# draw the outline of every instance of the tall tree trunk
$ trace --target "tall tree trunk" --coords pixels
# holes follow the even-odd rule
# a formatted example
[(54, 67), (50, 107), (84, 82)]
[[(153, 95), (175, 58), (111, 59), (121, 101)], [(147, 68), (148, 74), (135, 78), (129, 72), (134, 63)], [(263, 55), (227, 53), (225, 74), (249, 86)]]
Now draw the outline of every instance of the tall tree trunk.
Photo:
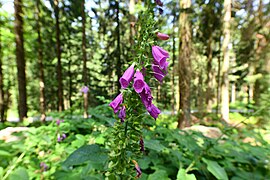
[(58, 0), (54, 0), (54, 10), (56, 22), (55, 26), (56, 30), (56, 35), (57, 53), (57, 73), (58, 91), (58, 111), (60, 111), (64, 110), (63, 96), (63, 90), (62, 73), (61, 56), (61, 47), (60, 32), (59, 15), (59, 2)]
[(69, 84), (69, 106), (72, 107), (73, 106), (72, 95), (73, 94), (72, 87), (72, 80), (73, 76), (72, 78), (71, 65), (71, 57), (69, 57), (68, 66), (68, 70)]
[[(204, 81), (203, 80), (203, 76), (201, 75), (199, 75), (198, 86), (197, 90), (198, 89), (197, 93), (198, 92), (196, 100), (197, 101), (196, 104), (197, 104), (199, 113), (202, 115), (204, 110), (205, 110), (205, 103), (204, 99), (205, 101), (204, 97), (203, 86)], [(202, 68), (200, 74), (202, 74), (203, 73)]]
[(172, 93), (171, 102), (172, 113), (174, 116), (175, 112), (175, 91), (174, 93), (175, 89), (175, 71), (174, 73), (175, 69), (175, 67), (174, 69), (176, 57), (175, 53), (176, 49), (175, 45), (176, 47), (175, 40), (175, 20), (176, 16), (174, 13), (173, 28), (172, 36), (173, 44), (173, 50), (172, 54), (173, 52), (172, 63), (172, 67), (171, 82), (171, 89)]
[(236, 88), (235, 83), (232, 83), (231, 86), (231, 103), (235, 103), (236, 99)]
[(221, 39), (222, 33), (220, 33), (219, 36), (219, 44), (218, 48), (219, 50), (218, 59), (218, 63), (217, 78), (217, 85), (216, 92), (217, 102), (216, 111), (216, 115), (220, 114), (219, 113), (220, 101), (221, 98), (220, 97), (221, 92), (220, 94), (220, 88), (221, 84), (220, 81), (221, 61), (221, 47), (222, 49)]
[(179, 20), (179, 31), (180, 29), (179, 37), (180, 41), (179, 50), (179, 81), (180, 107), (179, 111), (180, 111), (178, 122), (178, 128), (180, 128), (184, 125), (185, 126), (190, 126), (190, 97), (191, 65), (191, 29), (189, 19), (189, 15), (187, 11), (191, 6), (191, 0), (180, 0), (180, 8), (184, 10), (180, 15)]
[(46, 116), (45, 111), (46, 111), (45, 98), (45, 94), (44, 73), (43, 58), (43, 54), (42, 45), (43, 45), (40, 28), (40, 10), (39, 6), (40, 4), (40, 0), (36, 0), (36, 4), (37, 18), (37, 24), (38, 42), (38, 55), (39, 73), (39, 78), (40, 82), (39, 82), (40, 100), (40, 105), (41, 121), (45, 121)]
[[(87, 86), (88, 82), (87, 73), (87, 63), (86, 46), (86, 42), (85, 25), (86, 20), (85, 13), (85, 0), (82, 0), (81, 6), (82, 12), (82, 45), (83, 61), (83, 81), (85, 86)], [(84, 118), (88, 118), (88, 92), (84, 93), (83, 92), (84, 98)]]
[(2, 64), (2, 51), (1, 36), (1, 25), (3, 24), (0, 24), (0, 122), (4, 122), (5, 121), (4, 114), (4, 96), (3, 83), (3, 79)]
[[(265, 37), (259, 37), (261, 36), (257, 37), (257, 41), (255, 53), (256, 66), (254, 67), (253, 68), (255, 74), (260, 74), (258, 73), (265, 74), (261, 71), (263, 71), (263, 66), (261, 62), (260, 64), (260, 60), (263, 47), (262, 42), (263, 41)], [(261, 78), (260, 78), (255, 81), (255, 85), (253, 91), (253, 99), (255, 103), (256, 106), (260, 106), (260, 98), (262, 91), (262, 85)], [(258, 14), (256, 20), (260, 27), (257, 31), (259, 31), (263, 26), (263, 5), (262, 0), (260, 0), (259, 3)]]
[(206, 83), (207, 87), (206, 92), (206, 106), (207, 104), (206, 111), (208, 112), (212, 112), (212, 108), (214, 95), (213, 91), (214, 83), (214, 73), (212, 67), (212, 59), (213, 55), (212, 46), (212, 41), (213, 37), (212, 36), (212, 32), (210, 32), (210, 36), (208, 42), (207, 53), (208, 57), (207, 66), (207, 78)]
[(122, 74), (121, 73), (121, 57), (120, 40), (120, 24), (119, 13), (120, 9), (119, 7), (119, 3), (117, 0), (116, 4), (117, 18), (116, 16), (117, 24), (116, 30), (117, 38), (117, 54), (116, 52), (117, 56), (116, 68), (117, 82), (117, 91), (119, 91), (121, 87), (120, 83), (118, 83), (120, 78), (121, 78)]
[(20, 121), (24, 121), (22, 120), (27, 117), (27, 102), (26, 83), (25, 63), (24, 51), (24, 47), (23, 28), (23, 24), (22, 13), (23, 15), (22, 6), (22, 0), (14, 0), (15, 16), (15, 26), (16, 46), (16, 52), (17, 72), (18, 84), (19, 96), (19, 100), (18, 104), (19, 116)]
[(130, 35), (129, 39), (131, 47), (132, 50), (132, 46), (134, 43), (135, 29), (135, 25), (136, 17), (134, 16), (135, 10), (135, 0), (130, 0), (129, 5), (129, 13), (130, 29)]
[(231, 0), (225, 0), (224, 3), (224, 24), (223, 35), (224, 37), (222, 49), (223, 53), (223, 62), (221, 72), (222, 79), (221, 80), (221, 115), (224, 121), (229, 122), (229, 76), (228, 78), (229, 70), (229, 63), (230, 59), (229, 52), (230, 34), (230, 30), (231, 10)]

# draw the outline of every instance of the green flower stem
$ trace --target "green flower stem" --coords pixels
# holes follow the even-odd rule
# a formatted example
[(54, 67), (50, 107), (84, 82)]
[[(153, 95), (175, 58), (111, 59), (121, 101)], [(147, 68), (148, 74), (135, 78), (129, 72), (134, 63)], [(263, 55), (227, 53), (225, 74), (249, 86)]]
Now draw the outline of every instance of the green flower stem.
[[(132, 87), (122, 90), (121, 91), (124, 97), (124, 104), (126, 108), (126, 118), (124, 123), (121, 123), (118, 119), (113, 127), (113, 131), (112, 136), (108, 137), (111, 141), (109, 145), (111, 149), (109, 167), (109, 172), (105, 174), (110, 179), (127, 179), (134, 178), (134, 164), (131, 163), (131, 161), (139, 158), (143, 154), (140, 150), (140, 146), (139, 142), (142, 135), (142, 116), (146, 111), (146, 110), (139, 96)], [(138, 20), (135, 27), (136, 31), (135, 43), (134, 48), (132, 47), (131, 57), (133, 60), (133, 65), (135, 62), (135, 69), (142, 70), (143, 67), (147, 67), (151, 66), (152, 62), (152, 56), (151, 49), (152, 45), (154, 45), (156, 41), (154, 32), (156, 23), (154, 19), (153, 9), (155, 5), (150, 0), (146, 0), (145, 3), (146, 8), (139, 13)], [(147, 83), (150, 77), (145, 77)]]

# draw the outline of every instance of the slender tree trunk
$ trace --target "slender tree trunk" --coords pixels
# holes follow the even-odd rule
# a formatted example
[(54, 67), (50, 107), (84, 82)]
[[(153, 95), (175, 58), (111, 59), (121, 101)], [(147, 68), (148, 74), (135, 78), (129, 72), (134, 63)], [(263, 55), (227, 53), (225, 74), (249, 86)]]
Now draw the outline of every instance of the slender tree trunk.
[[(260, 58), (262, 51), (263, 47), (262, 44), (263, 44), (262, 42), (265, 37), (261, 37), (260, 39), (258, 36), (257, 41), (255, 53), (256, 66), (254, 65), (253, 69), (255, 74), (260, 74), (258, 73), (265, 74), (261, 71), (263, 71), (263, 66), (264, 65), (260, 64)], [(255, 82), (254, 88), (253, 91), (253, 99), (255, 103), (256, 106), (260, 106), (260, 97), (263, 89), (262, 88), (262, 84), (261, 79), (257, 79)], [(263, 28), (263, 18), (262, 20), (263, 14), (263, 5), (262, 0), (260, 0), (259, 3), (259, 5), (257, 19), (256, 19), (258, 24), (260, 25), (260, 26), (260, 30), (262, 26)], [(258, 32), (259, 30), (259, 29), (257, 30)]]
[(57, 53), (57, 73), (58, 91), (58, 111), (60, 111), (60, 112), (64, 110), (63, 95), (63, 90), (62, 73), (61, 55), (61, 47), (60, 32), (59, 15), (59, 2), (58, 0), (54, 0), (54, 10), (56, 22), (55, 26), (56, 30), (56, 35)]
[(129, 13), (130, 29), (130, 36), (129, 38), (131, 39), (129, 39), (131, 47), (131, 50), (134, 43), (135, 29), (135, 25), (136, 17), (134, 16), (135, 10), (135, 0), (130, 0), (129, 5)]
[(189, 19), (189, 15), (186, 10), (190, 8), (191, 6), (191, 0), (180, 0), (180, 8), (185, 10), (180, 14), (179, 21), (179, 28), (180, 32), (179, 37), (180, 41), (179, 50), (179, 80), (180, 108), (180, 112), (178, 122), (178, 128), (180, 128), (184, 125), (185, 126), (190, 126), (190, 97), (191, 65), (191, 31)]
[(214, 95), (213, 91), (214, 87), (214, 80), (213, 82), (214, 77), (214, 73), (212, 67), (212, 59), (213, 55), (212, 46), (212, 41), (213, 37), (212, 36), (212, 32), (210, 32), (210, 36), (208, 42), (207, 52), (208, 56), (207, 67), (207, 78), (206, 83), (207, 87), (206, 92), (206, 106), (207, 104), (206, 111), (208, 112), (212, 112), (212, 108)]
[[(4, 96), (3, 83), (3, 79), (2, 64), (2, 50), (1, 35), (1, 26), (0, 27), (0, 122), (4, 122), (5, 121), (4, 114)], [(0, 24), (0, 26), (1, 25), (3, 24)]]
[[(196, 99), (197, 101), (196, 105), (197, 103), (199, 113), (202, 114), (203, 114), (203, 112), (205, 109), (205, 103), (204, 99), (205, 101), (204, 97), (203, 86), (204, 80), (203, 82), (203, 77), (202, 75), (199, 75), (198, 86), (198, 92), (197, 90), (198, 94)], [(201, 71), (200, 74), (202, 74), (203, 73), (201, 69)]]
[(235, 83), (232, 83), (231, 86), (231, 103), (234, 103), (236, 100), (236, 90)]
[(173, 52), (172, 63), (172, 67), (171, 82), (171, 89), (172, 93), (171, 102), (172, 113), (174, 116), (175, 112), (175, 91), (174, 93), (175, 89), (175, 71), (174, 73), (175, 69), (175, 67), (174, 69), (176, 57), (175, 53), (176, 49), (175, 45), (176, 47), (175, 42), (175, 31), (174, 33), (175, 27), (175, 20), (176, 16), (174, 13), (173, 29), (172, 35), (173, 45), (173, 50), (172, 54)]
[[(85, 0), (82, 0), (81, 6), (82, 12), (82, 45), (83, 61), (83, 81), (85, 86), (87, 86), (88, 82), (87, 73), (87, 63), (86, 46), (86, 41), (85, 26), (86, 22), (85, 11)], [(84, 97), (84, 118), (88, 118), (88, 91), (87, 93), (83, 93)]]
[(224, 121), (229, 122), (229, 76), (228, 78), (229, 70), (229, 65), (230, 59), (229, 52), (230, 34), (230, 30), (231, 10), (231, 0), (225, 0), (224, 3), (224, 26), (223, 33), (224, 39), (222, 48), (223, 54), (223, 60), (222, 69), (221, 76), (222, 74), (221, 87), (221, 114)]
[(69, 106), (72, 107), (73, 106), (72, 95), (72, 80), (73, 76), (72, 78), (71, 67), (71, 57), (69, 57), (68, 68), (69, 83)]
[(221, 84), (220, 81), (221, 61), (221, 38), (222, 34), (220, 32), (219, 39), (219, 45), (218, 49), (219, 47), (218, 63), (217, 78), (217, 85), (216, 92), (217, 102), (216, 111), (216, 115), (220, 114), (219, 113), (220, 101), (221, 98), (220, 97), (221, 92), (220, 94), (220, 88)]
[[(119, 13), (120, 9), (119, 7), (119, 3), (117, 0), (116, 4), (117, 18), (116, 16), (117, 24), (116, 30), (117, 38), (117, 57), (116, 68), (117, 82), (119, 82), (119, 80), (121, 77), (122, 76), (121, 71), (121, 55), (120, 42), (121, 44), (120, 39), (120, 24)], [(117, 91), (119, 91), (121, 87), (120, 83), (117, 83)]]
[(45, 92), (44, 75), (43, 57), (43, 53), (42, 46), (43, 44), (41, 35), (40, 26), (40, 11), (39, 7), (40, 3), (40, 0), (36, 0), (36, 4), (37, 18), (37, 24), (38, 42), (38, 57), (39, 71), (39, 75), (40, 83), (39, 81), (40, 99), (40, 105), (41, 121), (45, 121), (46, 116), (45, 111), (46, 111), (45, 98)]
[(14, 0), (15, 16), (15, 26), (16, 46), (16, 52), (17, 72), (18, 84), (19, 96), (19, 100), (18, 104), (19, 116), (20, 121), (24, 121), (22, 120), (27, 117), (27, 102), (26, 83), (25, 63), (24, 48), (23, 28), (23, 24), (22, 13), (23, 15), (22, 6), (22, 0)]

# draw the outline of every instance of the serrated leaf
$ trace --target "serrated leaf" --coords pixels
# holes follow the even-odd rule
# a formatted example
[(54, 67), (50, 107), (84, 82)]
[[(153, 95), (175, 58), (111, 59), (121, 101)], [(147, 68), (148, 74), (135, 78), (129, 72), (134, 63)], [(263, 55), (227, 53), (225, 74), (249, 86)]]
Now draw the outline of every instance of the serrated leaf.
[(177, 176), (177, 180), (196, 180), (196, 178), (194, 174), (187, 174), (185, 170), (183, 169), (179, 169)]
[(219, 180), (228, 180), (228, 176), (227, 176), (226, 172), (223, 167), (220, 166), (217, 162), (203, 158), (202, 160), (207, 164), (207, 169)]
[(107, 159), (108, 158), (104, 150), (100, 149), (100, 148), (98, 145), (94, 144), (92, 145), (85, 145), (81, 147), (75, 151), (64, 161), (63, 165), (66, 166), (70, 166), (79, 165), (84, 163), (88, 161), (101, 162), (105, 162)]

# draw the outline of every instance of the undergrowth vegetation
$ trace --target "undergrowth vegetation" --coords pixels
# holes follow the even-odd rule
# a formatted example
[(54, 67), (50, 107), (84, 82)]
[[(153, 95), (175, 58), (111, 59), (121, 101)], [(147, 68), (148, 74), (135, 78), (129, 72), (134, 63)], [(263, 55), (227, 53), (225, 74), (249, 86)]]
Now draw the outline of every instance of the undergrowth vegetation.
[[(270, 146), (265, 134), (270, 132), (266, 130), (262, 131), (255, 128), (251, 129), (245, 128), (235, 128), (218, 125), (224, 133), (215, 138), (209, 138), (205, 136), (200, 132), (188, 130), (180, 130), (175, 128), (176, 116), (163, 115), (156, 122), (146, 114), (142, 119), (144, 127), (143, 131), (145, 151), (138, 162), (142, 171), (141, 179), (153, 180), (158, 179), (236, 179), (266, 179), (270, 178)], [(116, 122), (115, 117), (107, 105), (103, 105), (90, 110), (91, 118), (85, 120), (76, 115), (60, 114), (54, 120), (43, 125), (37, 128), (31, 125), (28, 130), (14, 134), (19, 138), (15, 141), (7, 142), (2, 141), (0, 144), (0, 179), (9, 179), (13, 180), (22, 179), (101, 179), (105, 179), (105, 174), (108, 169), (108, 158), (110, 150), (108, 145), (112, 130), (111, 126)], [(136, 176), (135, 170), (134, 174), (130, 174), (130, 180)], [(216, 126), (213, 122), (212, 126)]]

